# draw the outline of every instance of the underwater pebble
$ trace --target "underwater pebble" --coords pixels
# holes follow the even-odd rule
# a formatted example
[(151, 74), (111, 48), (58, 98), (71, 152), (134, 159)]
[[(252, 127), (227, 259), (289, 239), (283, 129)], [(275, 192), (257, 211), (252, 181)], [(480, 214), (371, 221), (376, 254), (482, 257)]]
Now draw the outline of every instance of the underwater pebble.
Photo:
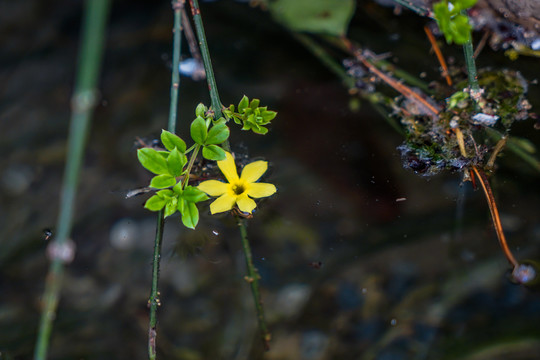
[(474, 125), (481, 125), (490, 126), (494, 125), (499, 118), (498, 116), (494, 115), (490, 115), (483, 113), (478, 113), (472, 117)]
[(524, 284), (526, 284), (531, 281), (536, 277), (536, 273), (535, 269), (531, 265), (525, 264), (520, 264), (513, 270), (512, 275), (515, 280), (519, 283)]
[(3, 172), (2, 176), (0, 180), (1, 186), (5, 192), (11, 195), (19, 195), (25, 192), (29, 187), (33, 179), (33, 173), (30, 167), (22, 165), (14, 165), (6, 168)]
[(319, 331), (313, 330), (311, 331), (303, 332), (301, 340), (301, 349), (302, 359), (309, 360), (315, 360), (322, 359), (326, 350), (329, 341), (328, 336)]
[(124, 218), (117, 221), (111, 228), (109, 235), (109, 239), (112, 246), (117, 249), (122, 250), (126, 250), (132, 248), (136, 242), (139, 232), (139, 228), (133, 219), (128, 218)]
[(297, 313), (304, 306), (308, 299), (311, 293), (311, 290), (309, 286), (304, 284), (290, 284), (281, 289), (277, 296), (276, 305), (276, 311), (281, 315), (287, 316), (291, 316)]
[(531, 46), (530, 44), (531, 49), (536, 51), (540, 50), (540, 38), (536, 38), (531, 44)]

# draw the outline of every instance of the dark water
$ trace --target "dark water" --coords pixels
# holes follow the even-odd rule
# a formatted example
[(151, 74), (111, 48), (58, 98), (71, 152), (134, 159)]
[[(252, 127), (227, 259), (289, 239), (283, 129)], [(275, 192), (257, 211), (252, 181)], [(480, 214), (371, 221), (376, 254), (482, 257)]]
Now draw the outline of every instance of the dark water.
[[(350, 111), (347, 91), (333, 75), (264, 12), (239, 3), (223, 1), (201, 4), (222, 103), (237, 103), (244, 93), (280, 112), (267, 136), (261, 137), (232, 129), (232, 150), (254, 157), (264, 156), (272, 165), (266, 180), (278, 185), (277, 195), (261, 203), (248, 228), (272, 335), (272, 351), (262, 354), (250, 292), (243, 278), (245, 273), (239, 235), (232, 217), (203, 215), (197, 231), (185, 230), (176, 216), (167, 220), (162, 263), (158, 340), (160, 359), (534, 359), (540, 355), (540, 299), (537, 292), (509, 283), (507, 262), (499, 249), (483, 194), (467, 183), (460, 187), (461, 174), (444, 174), (427, 180), (403, 169), (396, 148), (404, 140), (365, 103), (357, 112)], [(142, 209), (144, 198), (123, 199), (124, 191), (146, 185), (150, 175), (137, 165), (134, 137), (153, 138), (167, 125), (172, 15), (169, 2), (118, 1), (113, 5), (101, 82), (102, 101), (95, 114), (78, 195), (73, 238), (77, 246), (76, 260), (69, 266), (51, 345), (51, 359), (146, 359), (147, 309), (155, 217)], [(81, 2), (61, 1), (51, 4), (28, 0), (1, 4), (0, 111), (0, 185), (0, 359), (28, 359), (32, 355), (47, 264), (42, 229), (54, 227), (64, 160), (70, 101), (79, 34)], [(492, 180), (508, 239), (518, 259), (538, 258), (540, 241), (538, 174), (516, 156), (506, 153)], [(437, 77), (437, 64), (422, 30), (423, 21), (409, 13), (396, 18), (389, 9), (362, 5), (351, 29), (351, 36), (377, 53), (392, 51), (392, 61), (412, 73)], [(180, 89), (180, 135), (185, 134), (198, 102), (210, 103), (205, 84), (183, 77)], [(479, 56), (479, 66), (508, 66), (521, 69), (528, 80), (538, 76), (538, 59), (521, 58), (515, 63), (487, 49)], [(514, 133), (540, 144), (538, 132), (530, 119), (517, 125)], [(531, 85), (532, 110), (538, 109), (538, 89)], [(460, 60), (460, 50), (444, 47), (444, 51)]]

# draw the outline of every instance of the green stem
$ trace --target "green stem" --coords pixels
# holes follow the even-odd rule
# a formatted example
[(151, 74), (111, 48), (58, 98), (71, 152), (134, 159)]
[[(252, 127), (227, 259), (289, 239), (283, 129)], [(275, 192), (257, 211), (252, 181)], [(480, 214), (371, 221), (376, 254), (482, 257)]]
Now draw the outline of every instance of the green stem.
[(210, 56), (205, 34), (204, 28), (200, 11), (199, 5), (197, 0), (189, 0), (193, 17), (195, 24), (197, 36), (201, 50), (202, 57), (207, 79), (211, 100), (212, 109), (215, 111), (215, 119), (221, 118), (222, 114), (221, 109), (222, 105), (219, 96)]
[(479, 86), (476, 67), (475, 62), (474, 55), (474, 51), (471, 37), (463, 46), (464, 53), (468, 75), (468, 79), (470, 88), (472, 92), (478, 92), (480, 88)]
[(184, 176), (184, 183), (182, 187), (183, 188), (184, 188), (188, 185), (189, 181), (190, 173), (195, 161), (199, 151), (201, 147), (201, 145), (197, 144), (192, 154), (191, 155), (188, 165), (186, 169), (186, 172)]
[[(164, 216), (164, 212), (162, 209), (158, 214), (152, 264), (152, 280), (151, 291), (148, 303), (150, 311), (149, 319), (148, 342), (148, 349), (149, 359), (155, 360), (157, 355), (156, 349), (157, 343), (157, 310), (160, 305), (159, 292), (158, 288), (160, 267), (161, 250), (163, 238)], [(170, 108), (168, 124), (168, 130), (174, 134), (176, 130), (178, 102), (178, 92), (180, 83), (179, 70), (179, 63), (181, 47), (182, 23), (182, 17), (181, 15), (185, 0), (172, 0), (172, 7), (174, 11), (173, 44), (173, 62), (171, 79), (170, 102)]]
[[(55, 240), (48, 246), (52, 249), (67, 249), (70, 245), (69, 237), (72, 228), (75, 198), (90, 121), (97, 101), (96, 89), (98, 76), (101, 67), (106, 25), (106, 20), (108, 16), (109, 0), (87, 0), (84, 4), (84, 18), (81, 39), (82, 44), (79, 53), (79, 63), (76, 77), (74, 93), (72, 97), (72, 111), (68, 141), (67, 160), (62, 187), (59, 218), (57, 224), (57, 232)], [(34, 360), (41, 360), (46, 358), (53, 324), (56, 314), (64, 271), (64, 264), (70, 260), (53, 255), (46, 281), (45, 291), (43, 299), (44, 307), (42, 311), (34, 355)]]
[(174, 12), (174, 25), (173, 54), (172, 77), (171, 83), (170, 98), (171, 96), (170, 105), (169, 118), (168, 125), (168, 129), (171, 133), (175, 133), (176, 129), (178, 100), (178, 91), (180, 84), (179, 68), (181, 44), (182, 26), (182, 18), (181, 14), (184, 6), (184, 1), (180, 0), (173, 0), (172, 5)]
[(238, 217), (237, 216), (238, 227), (239, 225), (242, 240), (242, 244), (246, 262), (248, 275), (246, 276), (246, 280), (250, 285), (257, 313), (258, 322), (263, 343), (266, 350), (269, 350), (269, 343), (271, 339), (271, 335), (266, 324), (263, 306), (260, 294), (258, 281), (260, 277), (257, 270), (253, 264), (251, 250), (247, 236), (246, 221)]
[(163, 236), (164, 220), (164, 212), (162, 209), (158, 214), (153, 256), (152, 265), (152, 280), (151, 293), (148, 301), (148, 305), (150, 309), (148, 343), (148, 347), (149, 359), (154, 360), (156, 359), (156, 345), (157, 331), (156, 327), (157, 323), (157, 309), (161, 304), (159, 297), (158, 287), (161, 252), (161, 248)]
[[(473, 99), (476, 108), (478, 108), (477, 103), (478, 97), (481, 95), (480, 92), (474, 55), (474, 51), (472, 41), (472, 34), (469, 30), (469, 37), (467, 41), (463, 46), (464, 55), (466, 63), (471, 98)], [(468, 15), (465, 9), (460, 13), (465, 16), (469, 16)]]

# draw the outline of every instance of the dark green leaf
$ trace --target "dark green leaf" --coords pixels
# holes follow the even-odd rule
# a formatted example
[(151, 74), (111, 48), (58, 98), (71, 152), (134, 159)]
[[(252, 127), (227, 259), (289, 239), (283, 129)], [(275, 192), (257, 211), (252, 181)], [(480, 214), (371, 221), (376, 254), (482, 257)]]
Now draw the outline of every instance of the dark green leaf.
[(197, 188), (191, 186), (187, 186), (183, 193), (183, 197), (186, 201), (195, 203), (203, 201), (210, 199), (209, 198), (206, 194)]
[(199, 219), (199, 213), (197, 208), (195, 204), (191, 202), (185, 202), (184, 207), (183, 205), (182, 219), (182, 223), (187, 227), (193, 229), (197, 226)]
[(174, 148), (170, 153), (167, 160), (168, 168), (169, 169), (169, 173), (175, 177), (177, 177), (181, 175), (184, 167), (187, 162), (187, 157), (176, 148)]
[(171, 151), (176, 147), (180, 152), (184, 153), (186, 150), (186, 144), (181, 138), (174, 134), (168, 131), (162, 129), (161, 140), (163, 144), (167, 150)]
[(217, 123), (219, 124), (213, 126), (208, 133), (208, 135), (206, 139), (205, 144), (209, 145), (216, 144), (220, 144), (224, 142), (229, 137), (230, 131), (228, 127), (223, 123)]
[(216, 145), (207, 145), (209, 146), (204, 146), (202, 152), (203, 157), (209, 160), (213, 160), (216, 161), (220, 160), (224, 160), (226, 157), (225, 151), (223, 149)]
[(167, 188), (175, 185), (176, 181), (175, 177), (172, 176), (167, 174), (162, 174), (164, 175), (158, 175), (152, 178), (150, 185), (150, 187), (154, 188), (159, 189)]
[(144, 206), (147, 209), (151, 211), (158, 211), (162, 209), (166, 205), (167, 201), (167, 200), (157, 195), (153, 196), (147, 200)]
[(168, 174), (167, 162), (163, 156), (157, 151), (151, 148), (142, 148), (137, 151), (137, 155), (140, 162), (142, 166), (151, 172), (158, 175), (163, 174)]
[(192, 139), (199, 145), (203, 145), (206, 139), (207, 135), (207, 129), (206, 124), (203, 118), (202, 117), (198, 117), (192, 122), (190, 131)]
[(356, 0), (328, 0), (324, 1), (304, 0), (275, 0), (268, 2), (268, 6), (274, 18), (293, 31), (301, 32), (305, 31), (315, 33), (321, 33), (335, 36), (337, 37), (345, 35), (349, 23), (354, 13)]
[(244, 95), (239, 103), (238, 107), (238, 111), (241, 115), (243, 113), (245, 109), (249, 106), (249, 100), (247, 96), (245, 95)]

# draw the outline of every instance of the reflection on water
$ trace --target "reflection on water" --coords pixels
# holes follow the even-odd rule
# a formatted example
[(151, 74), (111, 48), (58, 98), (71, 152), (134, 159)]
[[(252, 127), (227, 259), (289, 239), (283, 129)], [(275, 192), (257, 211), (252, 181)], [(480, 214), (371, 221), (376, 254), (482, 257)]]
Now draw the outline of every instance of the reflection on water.
[[(280, 189), (274, 198), (262, 201), (248, 227), (255, 261), (261, 275), (262, 294), (273, 338), (271, 351), (263, 355), (256, 332), (256, 319), (249, 290), (243, 279), (245, 271), (239, 236), (232, 216), (212, 217), (205, 211), (198, 231), (186, 230), (175, 216), (166, 222), (160, 289), (162, 305), (159, 311), (158, 344), (160, 357), (171, 359), (534, 359), (540, 351), (540, 304), (537, 293), (509, 282), (505, 260), (499, 250), (482, 193), (468, 191), (456, 237), (456, 204), (460, 187), (458, 175), (440, 175), (427, 181), (403, 170), (396, 148), (403, 140), (364, 103), (356, 113), (349, 110), (348, 95), (338, 80), (263, 12), (238, 3), (215, 2), (202, 5), (221, 96), (226, 104), (237, 102), (243, 94), (260, 98), (279, 113), (269, 135), (263, 138), (232, 130), (232, 149), (253, 157), (265, 156), (271, 166), (266, 178)], [(139, 167), (132, 144), (136, 136), (154, 138), (167, 123), (169, 70), (162, 56), (170, 52), (172, 14), (168, 3), (118, 2), (113, 9), (102, 81), (103, 104), (96, 112), (80, 186), (73, 238), (78, 252), (68, 270), (53, 337), (51, 358), (146, 359), (147, 309), (155, 218), (143, 209), (144, 195), (126, 199), (117, 189), (135, 189), (148, 183), (149, 175)], [(32, 351), (47, 260), (42, 230), (55, 224), (65, 150), (65, 141), (79, 24), (79, 3), (51, 5), (43, 15), (39, 2), (28, 0), (10, 5), (12, 18), (2, 21), (5, 53), (0, 60), (0, 78), (4, 84), (0, 112), (1, 149), (0, 254), (0, 358), (28, 359)], [(509, 155), (504, 157), (492, 181), (512, 247), (519, 259), (537, 258), (540, 240), (538, 175), (523, 168)], [(425, 70), (437, 77), (437, 69), (416, 16), (394, 17), (389, 9), (368, 6), (370, 13), (358, 15), (351, 33), (378, 53), (391, 50), (401, 66), (414, 74)], [(180, 93), (180, 133), (185, 132), (195, 104), (209, 101), (205, 85), (183, 77)], [(478, 62), (521, 66), (527, 79), (535, 76), (528, 58), (509, 64), (500, 54), (489, 53)], [(528, 121), (515, 130), (538, 144), (538, 134), (532, 132)], [(460, 56), (458, 49), (444, 48), (451, 55)], [(531, 99), (538, 99), (537, 89), (531, 86)]]

